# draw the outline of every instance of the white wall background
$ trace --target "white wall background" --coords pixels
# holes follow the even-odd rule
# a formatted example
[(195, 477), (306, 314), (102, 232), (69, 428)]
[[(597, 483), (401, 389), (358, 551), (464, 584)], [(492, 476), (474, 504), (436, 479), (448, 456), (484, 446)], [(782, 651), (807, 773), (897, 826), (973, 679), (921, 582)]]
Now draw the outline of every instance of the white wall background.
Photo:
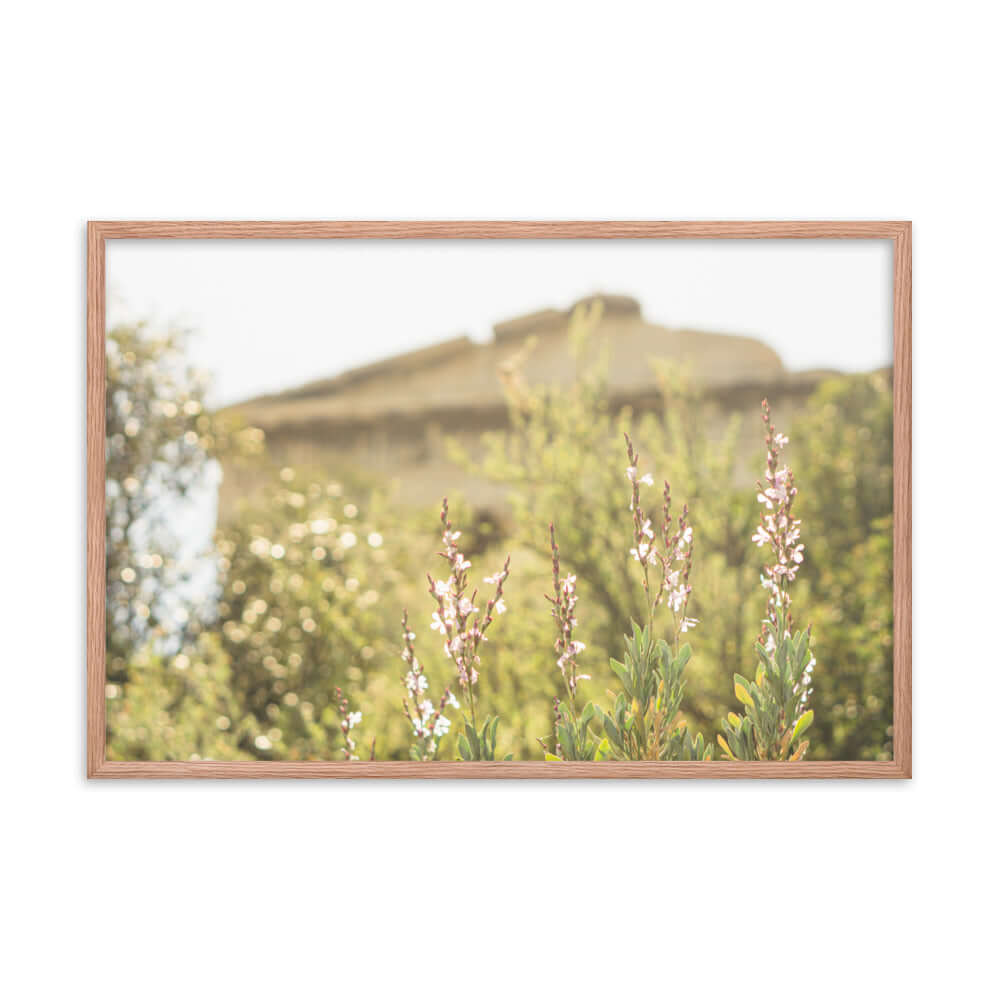
[[(977, 3), (543, 4), (146, 4), (18, 5), (6, 12), (0, 67), (3, 89), (4, 480), (3, 503), (3, 921), (0, 976), (9, 997), (540, 996), (644, 995), (774, 997), (980, 996), (995, 990), (996, 804), (996, 530), (993, 522), (997, 371), (995, 57), (989, 7)], [(915, 222), (915, 776), (910, 784), (469, 784), (87, 784), (83, 779), (83, 226), (85, 218), (912, 218)]]

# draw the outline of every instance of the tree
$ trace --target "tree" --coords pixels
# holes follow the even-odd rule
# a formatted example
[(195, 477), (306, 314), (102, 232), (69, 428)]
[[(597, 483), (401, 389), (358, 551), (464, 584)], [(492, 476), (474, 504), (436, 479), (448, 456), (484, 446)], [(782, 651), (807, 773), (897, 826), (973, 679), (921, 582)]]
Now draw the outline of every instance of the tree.
[(210, 511), (216, 459), (225, 449), (247, 450), (259, 445), (262, 435), (205, 411), (206, 377), (184, 360), (185, 334), (180, 332), (155, 333), (144, 322), (113, 327), (106, 336), (106, 559), (107, 581), (106, 638), (108, 681), (120, 684), (128, 681), (129, 661), (135, 651), (153, 640), (168, 640), (176, 647), (184, 647), (199, 632), (206, 606), (196, 598), (209, 595), (210, 587), (195, 585), (196, 557), (175, 526), (200, 506)]

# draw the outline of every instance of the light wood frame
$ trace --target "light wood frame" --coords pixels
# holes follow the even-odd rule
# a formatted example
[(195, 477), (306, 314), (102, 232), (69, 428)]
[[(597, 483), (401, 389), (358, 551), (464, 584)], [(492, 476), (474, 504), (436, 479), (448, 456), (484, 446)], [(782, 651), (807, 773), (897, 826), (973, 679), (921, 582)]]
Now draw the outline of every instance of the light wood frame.
[[(452, 222), (324, 221), (90, 221), (87, 227), (87, 569), (87, 776), (103, 778), (707, 778), (910, 778), (912, 774), (911, 691), (911, 400), (912, 278), (911, 223), (902, 221), (827, 222), (823, 221), (456, 221)], [(120, 762), (106, 760), (105, 651), (105, 245), (109, 239), (861, 239), (890, 240), (894, 243), (893, 358), (893, 485), (893, 605), (894, 609), (893, 760), (889, 762), (842, 761), (766, 762), (548, 762), (534, 761), (479, 763), (445, 762)]]

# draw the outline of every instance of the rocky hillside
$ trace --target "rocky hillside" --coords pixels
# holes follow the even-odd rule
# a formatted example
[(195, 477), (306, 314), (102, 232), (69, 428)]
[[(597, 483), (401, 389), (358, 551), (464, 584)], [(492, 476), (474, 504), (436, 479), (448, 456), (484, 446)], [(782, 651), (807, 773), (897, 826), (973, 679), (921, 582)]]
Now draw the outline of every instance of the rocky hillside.
[[(353, 462), (379, 475), (404, 481), (403, 497), (414, 503), (435, 503), (444, 491), (460, 488), (475, 502), (488, 506), (502, 506), (502, 497), (489, 483), (471, 482), (446, 458), (444, 438), (451, 436), (471, 442), (480, 431), (506, 425), (507, 396), (515, 370), (526, 383), (566, 384), (574, 380), (576, 365), (567, 333), (573, 309), (600, 299), (603, 311), (585, 352), (606, 357), (614, 403), (642, 409), (656, 404), (657, 390), (653, 359), (680, 363), (717, 406), (721, 417), (737, 409), (755, 413), (762, 395), (768, 395), (778, 410), (798, 404), (826, 372), (788, 373), (777, 353), (753, 338), (660, 326), (646, 321), (636, 300), (623, 296), (603, 295), (587, 299), (564, 311), (549, 309), (496, 324), (491, 342), (479, 344), (463, 336), (272, 395), (252, 399), (229, 408), (266, 432), (269, 454), (276, 464), (299, 464), (335, 470)], [(234, 468), (225, 477), (222, 508), (255, 487), (249, 472)]]

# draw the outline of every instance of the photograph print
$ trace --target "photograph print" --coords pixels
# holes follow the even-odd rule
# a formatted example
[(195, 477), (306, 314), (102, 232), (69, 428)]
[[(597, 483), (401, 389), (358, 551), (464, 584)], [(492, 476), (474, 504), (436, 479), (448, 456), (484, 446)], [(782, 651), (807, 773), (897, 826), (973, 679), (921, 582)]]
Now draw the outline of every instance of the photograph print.
[(104, 750), (107, 762), (406, 762), (427, 766), (534, 760), (552, 770), (581, 763), (891, 762), (894, 754), (894, 430), (893, 243), (884, 239), (241, 239), (122, 239), (107, 240), (104, 282)]

